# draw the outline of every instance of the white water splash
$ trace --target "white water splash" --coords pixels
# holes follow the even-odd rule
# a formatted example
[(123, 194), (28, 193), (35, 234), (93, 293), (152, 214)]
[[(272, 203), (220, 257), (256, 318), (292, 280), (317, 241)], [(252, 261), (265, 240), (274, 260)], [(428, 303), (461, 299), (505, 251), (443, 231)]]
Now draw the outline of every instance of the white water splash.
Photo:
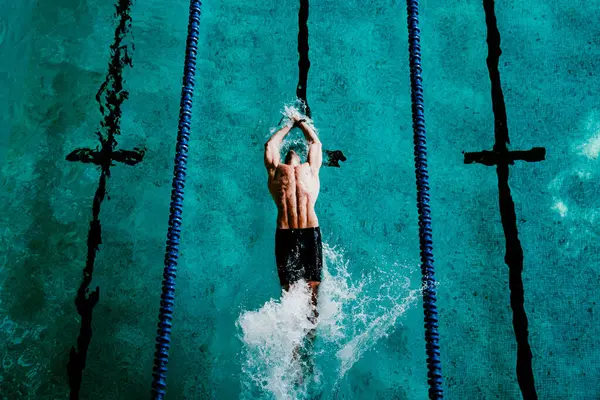
[[(339, 382), (360, 358), (382, 338), (390, 334), (405, 311), (416, 302), (419, 289), (410, 289), (410, 276), (413, 270), (396, 264), (391, 272), (386, 272), (378, 265), (368, 267), (373, 273), (352, 278), (348, 272), (348, 263), (343, 256), (343, 252), (323, 243), (324, 260), (323, 279), (319, 289), (318, 311), (319, 317), (316, 328), (316, 339), (313, 347), (305, 338), (306, 334), (315, 327), (307, 318), (311, 315), (310, 292), (302, 282), (293, 287), (279, 299), (272, 299), (256, 311), (245, 311), (240, 314), (237, 323), (244, 346), (242, 363), (244, 392), (240, 398), (291, 399), (309, 398), (316, 392), (329, 393), (334, 391)], [(293, 357), (294, 352), (298, 350), (312, 354), (307, 357)]]
[(595, 135), (591, 137), (584, 143), (579, 145), (576, 149), (580, 150), (580, 154), (588, 158), (589, 159), (594, 160), (598, 159), (600, 152), (600, 133), (596, 133)]
[(596, 111), (591, 111), (584, 123), (584, 129), (588, 135), (587, 140), (582, 143), (576, 144), (576, 149), (579, 150), (579, 154), (591, 160), (597, 160), (600, 154), (600, 112)]
[[(304, 107), (304, 104), (301, 99), (297, 99), (284, 105), (281, 111), (282, 119), (278, 126), (271, 127), (269, 137), (284, 126), (293, 127), (292, 117), (296, 116), (305, 119), (307, 124), (311, 127), (318, 136), (320, 131), (314, 126), (314, 122), (311, 118), (307, 116), (301, 111)], [(296, 131), (292, 131), (286, 138), (283, 143), (280, 152), (285, 155), (290, 149), (294, 149), (303, 161), (307, 160), (308, 151), (308, 147), (304, 136), (298, 128)]]
[[(284, 126), (292, 127), (293, 124), (292, 117), (297, 116), (306, 120), (306, 123), (310, 125), (317, 134), (320, 132), (314, 127), (314, 122), (311, 118), (304, 114), (301, 110), (305, 107), (303, 101), (300, 99), (295, 99), (295, 100), (285, 104), (280, 112), (282, 116), (282, 122)], [(270, 132), (272, 134), (280, 128), (278, 127), (271, 127)]]
[(257, 311), (249, 311), (242, 314), (236, 323), (243, 333), (242, 339), (247, 351), (244, 369), (245, 374), (262, 392), (271, 393), (278, 399), (291, 399), (290, 394), (297, 391), (296, 382), (302, 371), (302, 365), (293, 356), (294, 350), (301, 346), (306, 333), (316, 326), (309, 321), (308, 317), (311, 313), (310, 294), (306, 285), (298, 284), (293, 287), (277, 301), (272, 299)]

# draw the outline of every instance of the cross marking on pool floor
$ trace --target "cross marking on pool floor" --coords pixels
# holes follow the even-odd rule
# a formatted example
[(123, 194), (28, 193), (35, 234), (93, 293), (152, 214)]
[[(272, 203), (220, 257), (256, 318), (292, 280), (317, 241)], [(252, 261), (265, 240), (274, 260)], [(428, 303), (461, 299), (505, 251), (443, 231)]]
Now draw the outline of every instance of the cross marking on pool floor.
[(146, 150), (137, 147), (132, 150), (116, 150), (117, 142), (115, 138), (120, 132), (121, 105), (129, 94), (123, 87), (122, 71), (125, 65), (132, 66), (132, 60), (128, 52), (128, 45), (121, 44), (131, 26), (130, 8), (132, 0), (117, 0), (115, 16), (120, 20), (115, 30), (114, 41), (111, 46), (111, 56), (108, 73), (96, 96), (103, 118), (101, 125), (105, 132), (97, 131), (96, 135), (100, 142), (100, 149), (77, 148), (66, 156), (67, 161), (90, 163), (101, 167), (99, 183), (93, 199), (92, 218), (88, 232), (86, 261), (83, 271), (83, 278), (76, 295), (75, 302), (77, 312), (81, 317), (79, 333), (76, 346), (71, 347), (67, 368), (70, 390), (70, 400), (78, 400), (92, 334), (92, 323), (93, 309), (99, 300), (99, 286), (90, 293), (89, 288), (92, 281), (96, 256), (101, 242), (100, 208), (106, 194), (107, 180), (110, 176), (110, 168), (115, 161), (128, 165), (134, 165), (142, 161)]
[(499, 203), (502, 224), (506, 241), (505, 262), (509, 268), (509, 280), (510, 302), (513, 314), (513, 327), (517, 344), (517, 361), (516, 365), (517, 379), (523, 398), (529, 400), (537, 400), (532, 364), (532, 354), (528, 339), (528, 321), (524, 306), (524, 290), (522, 275), (524, 260), (522, 247), (518, 235), (515, 207), (508, 182), (509, 174), (509, 166), (517, 160), (531, 162), (544, 161), (546, 153), (545, 148), (535, 147), (526, 151), (509, 151), (507, 146), (510, 142), (507, 125), (506, 109), (501, 84), (499, 68), (499, 59), (502, 52), (500, 46), (500, 35), (496, 21), (494, 0), (483, 0), (486, 19), (488, 52), (488, 56), (486, 60), (491, 84), (491, 90), (494, 119), (494, 129), (495, 143), (492, 151), (487, 151), (464, 153), (464, 164), (479, 163), (489, 166), (495, 165), (498, 177)]
[[(312, 119), (312, 113), (307, 100), (307, 85), (308, 73), (310, 68), (309, 49), (308, 38), (309, 34), (307, 25), (309, 14), (309, 0), (300, 0), (300, 4), (298, 16), (299, 31), (298, 35), (299, 73), (298, 83), (296, 89), (296, 97), (303, 101), (304, 112), (308, 117)], [(340, 167), (339, 161), (345, 162), (347, 159), (341, 150), (328, 150), (324, 150), (328, 160), (324, 165), (332, 167)]]

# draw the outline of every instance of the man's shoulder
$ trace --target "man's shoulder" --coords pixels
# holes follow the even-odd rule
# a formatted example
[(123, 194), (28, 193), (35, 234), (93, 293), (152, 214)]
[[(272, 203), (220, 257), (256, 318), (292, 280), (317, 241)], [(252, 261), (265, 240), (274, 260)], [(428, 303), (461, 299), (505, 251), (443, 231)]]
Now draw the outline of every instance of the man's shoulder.
[(315, 177), (318, 178), (319, 176), (319, 174), (320, 168), (314, 167), (312, 166), (307, 162), (301, 165), (302, 168), (306, 170), (310, 170)]

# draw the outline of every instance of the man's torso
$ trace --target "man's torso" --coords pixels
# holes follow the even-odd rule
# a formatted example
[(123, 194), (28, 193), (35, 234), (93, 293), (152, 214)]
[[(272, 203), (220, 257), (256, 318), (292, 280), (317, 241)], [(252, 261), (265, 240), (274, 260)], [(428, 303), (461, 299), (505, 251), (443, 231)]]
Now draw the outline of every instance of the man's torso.
[(273, 176), (269, 176), (268, 186), (271, 194), (278, 208), (277, 227), (281, 229), (294, 229), (318, 227), (318, 220), (314, 208), (319, 193), (320, 183), (318, 175), (313, 173), (308, 162), (294, 167), (290, 165), (280, 164), (276, 169)]

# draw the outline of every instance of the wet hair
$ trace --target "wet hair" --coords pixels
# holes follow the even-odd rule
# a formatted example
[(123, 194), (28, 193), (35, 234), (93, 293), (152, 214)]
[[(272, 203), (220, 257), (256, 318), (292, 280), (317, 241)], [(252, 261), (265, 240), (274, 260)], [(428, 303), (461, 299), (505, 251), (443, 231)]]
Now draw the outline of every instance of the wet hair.
[(296, 157), (300, 158), (298, 154), (293, 150), (295, 149), (290, 149), (286, 155), (285, 160), (285, 164), (290, 164), (295, 153)]
[(307, 148), (304, 142), (291, 140), (282, 146), (282, 157), (284, 153), (286, 157), (283, 157), (285, 164), (289, 164), (294, 156), (293, 157), (294, 152), (299, 159), (298, 161), (301, 165), (303, 159), (307, 159)]

